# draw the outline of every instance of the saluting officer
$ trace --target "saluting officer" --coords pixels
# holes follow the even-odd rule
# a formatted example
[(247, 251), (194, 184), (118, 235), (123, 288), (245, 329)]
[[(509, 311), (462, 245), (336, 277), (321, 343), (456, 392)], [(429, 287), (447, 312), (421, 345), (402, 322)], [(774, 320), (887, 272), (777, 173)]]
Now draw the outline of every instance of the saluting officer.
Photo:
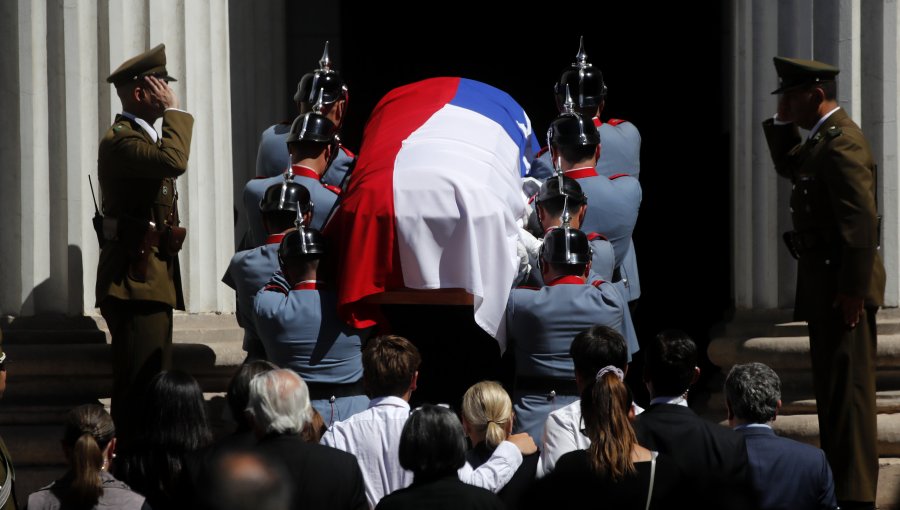
[[(785, 236), (793, 255), (799, 258), (795, 318), (808, 324), (821, 445), (833, 470), (836, 497), (841, 508), (874, 508), (879, 467), (878, 460), (875, 388), (876, 364), (876, 311), (883, 303), (885, 272), (879, 249), (879, 224), (876, 197), (876, 166), (867, 142), (860, 129), (837, 103), (836, 67), (816, 61), (777, 57), (773, 59), (780, 81), (777, 115), (762, 124), (777, 173), (792, 181), (791, 208), (794, 230)], [(797, 126), (809, 130), (807, 140), (802, 140)]]
[[(177, 254), (184, 239), (184, 229), (178, 226), (176, 179), (187, 170), (193, 122), (192, 116), (179, 109), (178, 99), (166, 82), (175, 80), (167, 73), (165, 48), (162, 44), (125, 62), (106, 79), (116, 87), (123, 109), (99, 143), (98, 169), (103, 211), (102, 244), (97, 272), (96, 301), (112, 335), (113, 373), (112, 412), (117, 424), (120, 439), (129, 440), (128, 401), (140, 392), (155, 374), (171, 367), (172, 319), (173, 308), (184, 309)], [(158, 134), (151, 125), (162, 116), (162, 135)]]
[[(336, 125), (320, 112), (324, 103), (318, 101), (316, 111), (304, 113), (296, 118), (292, 125), (286, 141), (291, 163), (279, 176), (262, 179), (255, 179), (248, 182), (243, 191), (243, 201), (249, 224), (252, 246), (256, 247), (264, 243), (267, 234), (261, 219), (258, 206), (265, 192), (271, 185), (280, 183), (287, 176), (307, 188), (314, 206), (314, 212), (310, 226), (318, 230), (322, 229), (341, 192), (339, 188), (323, 182), (322, 178), (335, 155), (339, 152)], [(320, 99), (324, 98), (324, 92), (320, 89)]]
[[(559, 174), (542, 184), (538, 193), (534, 198), (537, 220), (544, 233), (564, 224), (564, 218), (567, 218), (572, 228), (579, 229), (588, 208), (587, 199), (577, 181), (564, 175)], [(612, 281), (615, 267), (615, 255), (612, 245), (602, 233), (587, 233), (591, 254), (591, 281), (597, 280)], [(540, 287), (544, 284), (537, 261), (539, 254), (539, 249), (529, 253), (530, 272), (521, 285)]]
[(246, 362), (258, 359), (268, 359), (254, 322), (253, 301), (257, 293), (280, 267), (278, 260), (278, 248), (287, 231), (293, 229), (299, 212), (305, 225), (310, 223), (313, 212), (313, 206), (308, 189), (293, 181), (290, 176), (286, 176), (283, 183), (270, 185), (259, 205), (262, 221), (268, 234), (264, 244), (256, 248), (239, 252), (234, 255), (222, 280), (227, 285), (236, 291), (237, 299), (237, 320), (245, 332), (244, 336), (243, 347), (247, 354)]
[(254, 304), (256, 326), (270, 361), (282, 367), (289, 368), (298, 373), (308, 385), (312, 405), (321, 415), (329, 427), (335, 421), (344, 420), (368, 407), (369, 399), (365, 395), (362, 380), (362, 346), (370, 331), (351, 328), (337, 316), (337, 296), (335, 288), (320, 280), (319, 265), (326, 252), (325, 239), (318, 230), (299, 226), (285, 235), (279, 247), (278, 254), (281, 269), (257, 295)]
[(588, 282), (591, 254), (586, 234), (566, 224), (562, 227), (554, 228), (546, 234), (542, 245), (539, 265), (546, 286), (538, 289), (520, 287), (511, 291), (506, 312), (507, 333), (513, 349), (516, 373), (513, 397), (516, 418), (515, 432), (528, 432), (533, 438), (541, 438), (545, 421), (550, 412), (573, 402), (580, 397), (575, 385), (574, 365), (569, 353), (570, 343), (579, 332), (598, 324), (610, 327), (622, 334), (628, 346), (628, 361), (639, 348), (622, 286), (600, 280)]
[[(310, 112), (318, 99), (319, 89), (323, 90), (323, 107), (322, 113), (340, 129), (347, 110), (349, 98), (347, 87), (340, 74), (333, 66), (328, 50), (327, 40), (319, 68), (304, 75), (298, 83), (293, 99), (300, 115)], [(258, 177), (272, 177), (280, 175), (290, 164), (290, 155), (286, 149), (285, 142), (290, 130), (291, 122), (285, 121), (269, 127), (261, 135), (257, 156), (256, 173)], [(333, 160), (322, 178), (323, 182), (333, 186), (342, 187), (346, 176), (356, 158), (355, 154), (341, 144), (338, 137), (338, 149)]]

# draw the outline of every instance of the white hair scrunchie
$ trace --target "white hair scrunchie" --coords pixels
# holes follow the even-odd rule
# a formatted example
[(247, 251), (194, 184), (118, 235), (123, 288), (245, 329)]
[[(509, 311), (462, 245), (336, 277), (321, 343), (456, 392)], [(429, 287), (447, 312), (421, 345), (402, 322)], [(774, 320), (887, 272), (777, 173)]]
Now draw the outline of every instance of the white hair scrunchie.
[(603, 376), (608, 373), (614, 373), (618, 377), (620, 381), (624, 381), (624, 374), (622, 370), (612, 365), (608, 365), (597, 372), (596, 377), (596, 381), (600, 381)]

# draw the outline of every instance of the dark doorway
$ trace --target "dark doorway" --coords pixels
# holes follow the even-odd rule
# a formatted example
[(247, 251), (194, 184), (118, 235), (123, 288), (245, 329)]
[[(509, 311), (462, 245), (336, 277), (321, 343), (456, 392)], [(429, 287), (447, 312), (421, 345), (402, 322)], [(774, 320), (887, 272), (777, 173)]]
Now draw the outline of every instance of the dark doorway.
[[(433, 76), (461, 76), (482, 81), (507, 91), (527, 110), (540, 140), (556, 113), (551, 87), (564, 68), (574, 61), (579, 35), (584, 35), (588, 59), (603, 72), (610, 91), (604, 116), (631, 120), (642, 133), (642, 172), (643, 200), (635, 238), (643, 290), (635, 320), (642, 343), (664, 328), (675, 327), (690, 333), (705, 354), (711, 327), (722, 319), (731, 305), (729, 153), (725, 119), (724, 87), (727, 34), (722, 3), (636, 2), (545, 3), (540, 9), (485, 7), (488, 3), (465, 1), (448, 4), (417, 2), (342, 2), (340, 24), (342, 53), (339, 67), (350, 86), (350, 112), (341, 137), (349, 147), (357, 149), (368, 113), (385, 93), (397, 86)], [(633, 383), (639, 381), (639, 370), (632, 370)]]

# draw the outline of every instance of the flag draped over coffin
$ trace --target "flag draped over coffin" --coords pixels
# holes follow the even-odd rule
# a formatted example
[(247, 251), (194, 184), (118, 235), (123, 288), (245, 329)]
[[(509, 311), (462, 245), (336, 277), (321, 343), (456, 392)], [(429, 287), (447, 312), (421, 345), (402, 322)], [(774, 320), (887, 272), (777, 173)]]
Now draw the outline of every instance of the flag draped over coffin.
[(434, 78), (403, 86), (388, 93), (374, 108), (365, 129), (359, 158), (348, 189), (327, 228), (328, 235), (342, 245), (337, 262), (340, 314), (356, 327), (369, 327), (379, 319), (378, 310), (359, 301), (369, 296), (397, 289), (463, 289), (474, 296), (474, 317), (477, 324), (505, 347), (504, 309), (518, 265), (516, 220), (526, 213), (520, 181), (537, 146), (527, 114), (508, 94), (486, 84), (462, 78)]

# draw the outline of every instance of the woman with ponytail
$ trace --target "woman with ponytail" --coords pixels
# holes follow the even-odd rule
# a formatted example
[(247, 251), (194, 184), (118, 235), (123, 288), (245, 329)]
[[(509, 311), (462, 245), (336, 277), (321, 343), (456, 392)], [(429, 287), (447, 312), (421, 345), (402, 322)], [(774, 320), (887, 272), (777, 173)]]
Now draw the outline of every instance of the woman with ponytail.
[(582, 431), (590, 440), (589, 449), (572, 451), (559, 458), (554, 470), (529, 492), (526, 499), (528, 508), (544, 508), (551, 504), (569, 508), (582, 501), (595, 501), (597, 508), (611, 508), (627, 510), (644, 510), (677, 507), (682, 498), (677, 492), (679, 485), (679, 471), (673, 461), (638, 444), (631, 422), (633, 418), (632, 397), (630, 390), (623, 381), (624, 375), (621, 369), (610, 365), (599, 370), (593, 383), (586, 386), (581, 397), (581, 408), (584, 427)]
[(31, 510), (84, 510), (102, 508), (116, 508), (126, 510), (149, 509), (144, 497), (132, 491), (128, 486), (111, 475), (108, 470), (115, 453), (115, 429), (112, 418), (101, 405), (83, 405), (74, 409), (67, 415), (62, 445), (69, 469), (63, 477), (29, 496), (27, 508)]
[[(486, 462), (502, 442), (507, 440), (511, 432), (514, 416), (510, 397), (499, 383), (491, 381), (482, 381), (469, 388), (463, 397), (461, 413), (463, 428), (471, 443), (471, 448), (466, 455), (466, 461), (475, 469)], [(497, 494), (508, 508), (517, 508), (520, 497), (529, 484), (534, 480), (539, 456), (539, 452), (526, 456), (513, 477)]]

